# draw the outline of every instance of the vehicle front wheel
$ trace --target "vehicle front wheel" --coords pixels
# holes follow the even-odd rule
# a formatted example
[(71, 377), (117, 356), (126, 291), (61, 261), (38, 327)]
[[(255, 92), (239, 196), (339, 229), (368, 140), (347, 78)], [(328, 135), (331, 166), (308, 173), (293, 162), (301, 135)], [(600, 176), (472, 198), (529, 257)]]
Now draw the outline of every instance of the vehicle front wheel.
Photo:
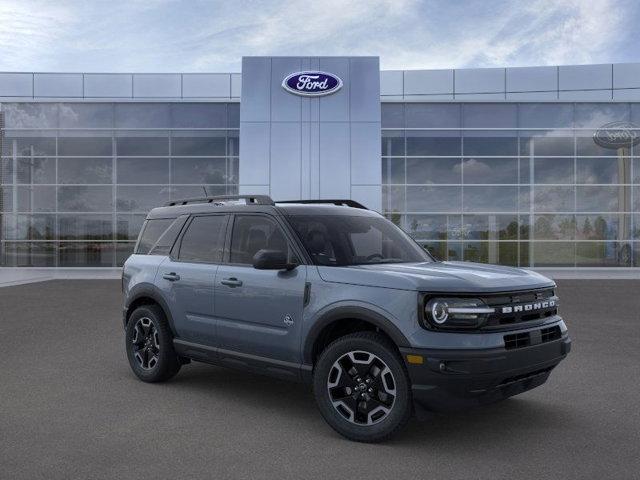
[(159, 382), (168, 380), (177, 374), (180, 369), (181, 364), (174, 350), (171, 331), (163, 311), (157, 305), (143, 305), (135, 310), (131, 315), (127, 324), (125, 337), (127, 357), (132, 370), (140, 380), (147, 382)]
[(340, 338), (331, 343), (321, 354), (315, 366), (313, 383), (314, 393), (320, 412), (332, 428), (342, 435), (352, 440), (363, 442), (379, 442), (389, 438), (400, 430), (409, 420), (412, 410), (412, 399), (410, 383), (406, 369), (395, 347), (386, 337), (374, 332), (358, 332)]

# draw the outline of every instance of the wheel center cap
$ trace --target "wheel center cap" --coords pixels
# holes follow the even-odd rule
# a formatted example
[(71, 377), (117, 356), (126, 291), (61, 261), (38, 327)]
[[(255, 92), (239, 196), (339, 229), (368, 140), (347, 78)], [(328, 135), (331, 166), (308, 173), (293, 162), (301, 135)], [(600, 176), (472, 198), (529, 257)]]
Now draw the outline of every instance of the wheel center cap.
[(365, 383), (361, 383), (358, 385), (358, 389), (361, 390), (365, 390), (366, 388), (366, 387)]

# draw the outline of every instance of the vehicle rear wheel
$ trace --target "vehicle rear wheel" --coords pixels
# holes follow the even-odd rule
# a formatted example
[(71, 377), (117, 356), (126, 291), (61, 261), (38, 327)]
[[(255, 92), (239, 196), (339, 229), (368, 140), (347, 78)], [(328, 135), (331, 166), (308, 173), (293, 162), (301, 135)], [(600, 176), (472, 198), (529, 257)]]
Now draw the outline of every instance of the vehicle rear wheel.
[(168, 380), (177, 374), (180, 369), (181, 364), (173, 348), (173, 338), (167, 321), (163, 311), (157, 305), (143, 305), (135, 310), (130, 316), (126, 329), (126, 351), (128, 360), (132, 370), (140, 380), (147, 382), (159, 382)]
[(342, 435), (352, 440), (363, 442), (379, 442), (389, 438), (400, 430), (409, 420), (412, 410), (412, 400), (410, 382), (404, 365), (395, 348), (387, 338), (377, 333), (369, 332), (359, 332), (342, 337), (333, 342), (322, 352), (315, 366), (313, 387), (316, 400), (321, 413), (330, 426)]

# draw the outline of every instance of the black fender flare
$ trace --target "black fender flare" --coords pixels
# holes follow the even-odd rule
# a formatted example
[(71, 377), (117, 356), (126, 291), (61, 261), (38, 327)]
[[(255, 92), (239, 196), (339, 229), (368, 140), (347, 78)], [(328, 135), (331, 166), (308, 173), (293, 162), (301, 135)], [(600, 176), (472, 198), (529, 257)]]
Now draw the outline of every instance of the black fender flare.
[(149, 298), (158, 304), (164, 312), (173, 335), (176, 337), (176, 332), (170, 308), (162, 295), (155, 286), (148, 284), (138, 284), (132, 288), (127, 297), (127, 300), (124, 306), (123, 321), (125, 327), (128, 320), (128, 316), (127, 314), (129, 309), (132, 304), (141, 298)]
[(406, 347), (410, 346), (409, 341), (396, 325), (386, 317), (380, 313), (368, 308), (360, 306), (338, 306), (322, 314), (314, 323), (307, 335), (303, 345), (303, 363), (311, 365), (313, 362), (313, 349), (316, 342), (324, 328), (336, 321), (350, 319), (361, 320), (369, 323), (375, 326), (389, 336), (398, 347)]

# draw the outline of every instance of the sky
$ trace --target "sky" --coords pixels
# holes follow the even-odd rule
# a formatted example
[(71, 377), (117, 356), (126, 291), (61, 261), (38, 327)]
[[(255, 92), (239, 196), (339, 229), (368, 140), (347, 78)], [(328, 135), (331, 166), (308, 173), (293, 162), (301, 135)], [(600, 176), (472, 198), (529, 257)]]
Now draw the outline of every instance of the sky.
[(250, 1), (184, 0), (72, 1), (0, 0), (0, 71), (99, 72), (240, 72), (242, 55), (378, 55), (383, 69), (417, 69), (634, 62), (640, 61), (640, 32), (640, 2), (633, 0), (529, 0), (525, 1), (471, 0), (356, 0)]

